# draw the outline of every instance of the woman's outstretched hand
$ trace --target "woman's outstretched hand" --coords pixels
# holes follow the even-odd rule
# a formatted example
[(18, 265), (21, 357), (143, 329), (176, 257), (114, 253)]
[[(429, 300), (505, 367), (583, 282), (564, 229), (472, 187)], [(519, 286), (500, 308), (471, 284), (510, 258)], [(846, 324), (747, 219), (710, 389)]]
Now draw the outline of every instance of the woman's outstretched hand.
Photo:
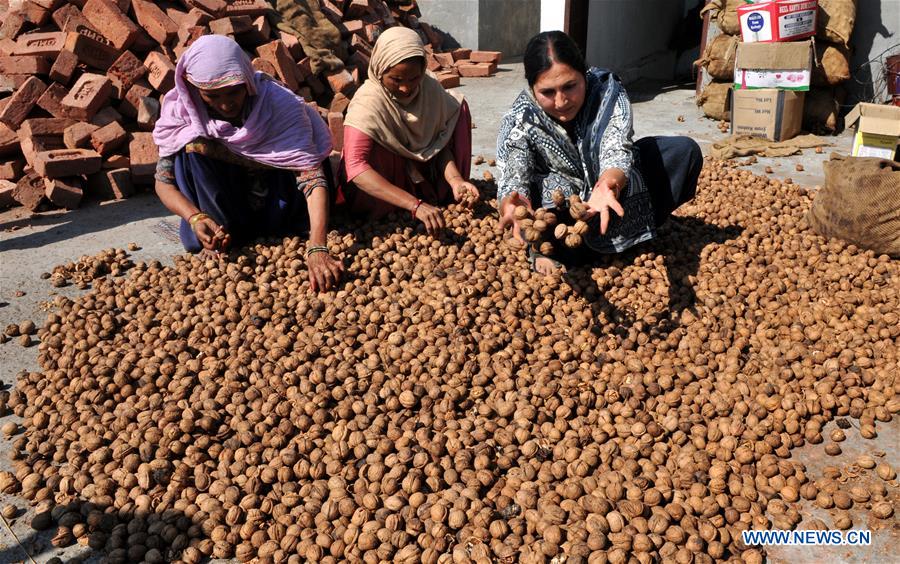
[(529, 201), (517, 192), (513, 192), (502, 201), (500, 205), (500, 220), (499, 225), (501, 229), (506, 229), (512, 227), (513, 233), (513, 237), (520, 242), (524, 242), (520, 231), (518, 222), (514, 215), (514, 211), (517, 206), (524, 206), (531, 210), (531, 205)]
[(461, 203), (466, 207), (469, 208), (473, 207), (480, 197), (479, 191), (475, 185), (468, 181), (461, 181), (452, 186), (454, 201)]
[(425, 202), (420, 202), (416, 208), (414, 214), (414, 218), (422, 222), (428, 234), (435, 235), (439, 233), (445, 226), (443, 215), (440, 209)]
[(216, 223), (212, 218), (206, 216), (195, 221), (192, 227), (198, 240), (205, 249), (210, 251), (223, 252), (227, 250), (231, 242), (231, 236), (224, 228)]
[(617, 170), (615, 174), (603, 174), (595, 185), (587, 203), (589, 216), (600, 215), (600, 233), (605, 235), (608, 229), (610, 218), (610, 209), (620, 217), (624, 217), (624, 209), (618, 200), (618, 196), (621, 189), (624, 184), (624, 174)]
[(311, 289), (318, 292), (327, 291), (335, 287), (340, 279), (344, 269), (344, 266), (342, 262), (333, 258), (328, 252), (315, 252), (307, 256), (307, 265)]

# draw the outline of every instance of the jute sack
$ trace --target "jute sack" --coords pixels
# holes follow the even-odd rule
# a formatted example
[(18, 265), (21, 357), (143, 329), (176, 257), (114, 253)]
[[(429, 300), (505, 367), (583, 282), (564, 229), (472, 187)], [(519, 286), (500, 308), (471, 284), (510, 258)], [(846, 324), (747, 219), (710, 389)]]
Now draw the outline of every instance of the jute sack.
[(814, 88), (807, 93), (804, 103), (803, 114), (803, 128), (808, 131), (817, 135), (831, 134), (838, 130), (840, 104), (845, 96), (843, 90), (826, 87), (824, 88)]
[(849, 46), (850, 39), (855, 23), (857, 7), (857, 0), (818, 0), (819, 10), (817, 17), (817, 37), (842, 46)]
[(697, 100), (697, 104), (702, 107), (705, 115), (716, 120), (730, 120), (729, 104), (729, 93), (733, 83), (721, 83), (711, 82), (703, 90)]
[(824, 164), (825, 184), (815, 197), (807, 219), (813, 229), (823, 236), (841, 238), (862, 248), (871, 250), (878, 254), (886, 254), (900, 259), (900, 162), (874, 158), (834, 157)]
[(737, 12), (737, 8), (745, 3), (744, 0), (723, 0), (722, 7), (719, 12), (717, 21), (720, 28), (723, 32), (732, 35), (740, 35), (741, 30), (740, 23)]
[(737, 47), (740, 42), (740, 37), (722, 34), (716, 37), (708, 46), (702, 58), (698, 60), (695, 64), (706, 68), (707, 72), (715, 79), (720, 80), (733, 80), (736, 52)]
[(849, 53), (846, 48), (839, 46), (824, 43), (816, 44), (816, 58), (819, 64), (813, 68), (811, 80), (813, 86), (836, 85), (844, 82), (850, 79), (851, 75), (850, 70)]

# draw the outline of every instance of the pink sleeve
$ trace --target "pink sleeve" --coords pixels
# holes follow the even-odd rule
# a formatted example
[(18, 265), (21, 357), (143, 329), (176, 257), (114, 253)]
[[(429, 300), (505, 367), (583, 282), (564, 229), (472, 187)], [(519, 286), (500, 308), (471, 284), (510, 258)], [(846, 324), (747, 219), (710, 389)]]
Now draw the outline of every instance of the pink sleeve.
[(374, 141), (361, 131), (350, 126), (344, 126), (344, 133), (343, 156), (345, 170), (347, 181), (351, 181), (358, 175), (368, 170), (373, 168), (369, 160)]

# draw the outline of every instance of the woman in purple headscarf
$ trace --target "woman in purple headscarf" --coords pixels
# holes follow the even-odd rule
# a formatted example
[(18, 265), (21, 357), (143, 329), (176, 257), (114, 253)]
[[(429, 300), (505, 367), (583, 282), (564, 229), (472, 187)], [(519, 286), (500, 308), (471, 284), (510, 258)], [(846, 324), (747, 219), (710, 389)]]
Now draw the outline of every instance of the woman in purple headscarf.
[(187, 251), (217, 252), (261, 236), (286, 234), (308, 226), (310, 235), (306, 255), (312, 290), (327, 290), (336, 284), (344, 267), (331, 256), (326, 245), (329, 185), (323, 163), (333, 149), (329, 129), (315, 109), (268, 76), (253, 70), (249, 59), (236, 42), (226, 36), (210, 35), (199, 38), (184, 52), (176, 67), (175, 88), (166, 94), (162, 112), (153, 133), (160, 155), (156, 176), (156, 191), (166, 208), (181, 217), (180, 238)]

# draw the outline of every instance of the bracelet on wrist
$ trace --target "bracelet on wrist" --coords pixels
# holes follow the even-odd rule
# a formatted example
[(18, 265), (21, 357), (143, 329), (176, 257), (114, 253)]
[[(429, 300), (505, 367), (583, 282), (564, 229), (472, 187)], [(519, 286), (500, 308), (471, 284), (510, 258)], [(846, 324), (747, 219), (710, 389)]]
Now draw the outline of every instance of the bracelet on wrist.
[(307, 247), (305, 254), (307, 258), (313, 254), (322, 252), (330, 254), (328, 247), (323, 245), (316, 245)]
[(203, 212), (197, 212), (189, 217), (187, 221), (193, 231), (197, 223), (201, 221), (206, 219), (210, 219), (209, 215)]
[(416, 203), (414, 205), (411, 209), (411, 215), (413, 219), (416, 219), (416, 214), (418, 209), (423, 202), (423, 200), (421, 199), (417, 199)]

